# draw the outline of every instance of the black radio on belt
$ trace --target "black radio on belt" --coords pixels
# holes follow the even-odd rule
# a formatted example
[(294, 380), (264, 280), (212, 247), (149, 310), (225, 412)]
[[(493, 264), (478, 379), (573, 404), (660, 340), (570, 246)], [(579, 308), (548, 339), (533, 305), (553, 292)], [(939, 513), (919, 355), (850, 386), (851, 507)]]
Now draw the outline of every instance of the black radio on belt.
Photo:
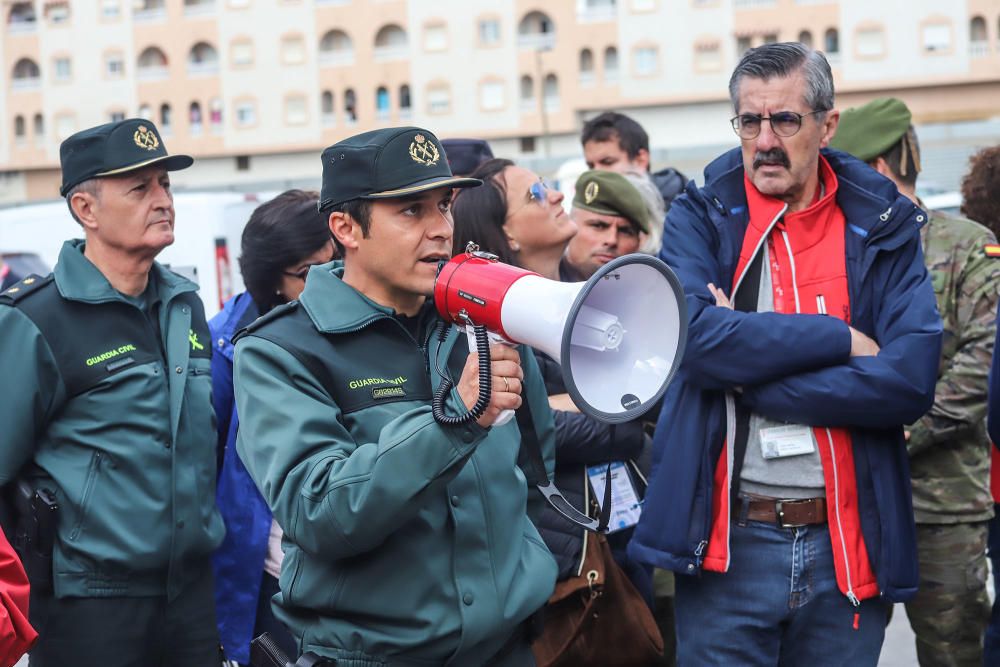
[(17, 518), (14, 546), (20, 557), (32, 588), (41, 592), (51, 592), (53, 583), (52, 555), (57, 525), (58, 502), (54, 493), (46, 488), (37, 488), (26, 479), (17, 480), (14, 494)]

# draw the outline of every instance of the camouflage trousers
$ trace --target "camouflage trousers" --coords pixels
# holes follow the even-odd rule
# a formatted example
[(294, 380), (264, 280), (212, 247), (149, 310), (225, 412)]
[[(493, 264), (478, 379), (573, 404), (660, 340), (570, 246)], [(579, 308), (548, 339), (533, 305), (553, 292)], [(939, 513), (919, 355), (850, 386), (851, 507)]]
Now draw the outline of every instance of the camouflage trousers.
[(989, 522), (974, 523), (942, 525), (917, 524), (917, 542), (919, 565), (919, 589), (915, 597), (906, 604), (906, 612), (915, 635), (918, 659), (921, 666), (949, 667), (982, 666), (983, 634), (990, 616), (990, 606), (986, 588), (987, 574), (986, 548)]

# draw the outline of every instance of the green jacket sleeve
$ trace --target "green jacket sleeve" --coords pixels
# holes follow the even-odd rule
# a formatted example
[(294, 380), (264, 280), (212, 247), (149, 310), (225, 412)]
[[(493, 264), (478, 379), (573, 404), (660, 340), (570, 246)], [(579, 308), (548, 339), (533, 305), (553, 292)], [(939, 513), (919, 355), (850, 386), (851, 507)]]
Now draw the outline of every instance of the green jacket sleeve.
[(14, 479), (22, 467), (33, 455), (36, 444), (44, 432), (49, 416), (65, 392), (54, 357), (39, 330), (29, 318), (13, 307), (0, 305), (0, 329), (3, 339), (0, 349), (0, 369), (3, 369), (4, 385), (3, 398), (0, 402), (0, 421), (2, 432), (0, 452), (0, 487)]
[[(543, 379), (533, 352), (525, 346), (519, 346), (524, 377), (524, 388), (521, 396), (529, 401), (538, 439), (546, 469), (546, 474), (550, 482), (554, 477), (556, 447), (554, 421)], [(522, 445), (518, 462), (529, 481), (527, 510), (529, 517), (536, 525), (546, 502), (543, 496), (530, 483), (531, 476), (526, 473), (531, 469)]]
[(991, 234), (980, 237), (963, 249), (963, 256), (955, 259), (955, 263), (960, 269), (960, 275), (951, 280), (952, 288), (939, 305), (945, 324), (945, 339), (954, 338), (954, 353), (943, 365), (936, 384), (934, 404), (930, 411), (911, 427), (907, 447), (911, 456), (939, 443), (967, 436), (983, 425), (987, 406), (987, 378), (993, 351), (998, 292), (997, 287), (1000, 283), (1000, 260), (985, 256), (982, 245), (995, 242)]
[(339, 559), (372, 551), (421, 509), (426, 499), (440, 494), (485, 436), (486, 431), (475, 424), (459, 428), (443, 429), (433, 419), (430, 406), (416, 408), (385, 423), (376, 442), (356, 442), (340, 420), (340, 410), (315, 378), (290, 353), (268, 341), (248, 336), (237, 343), (233, 379), (240, 425), (236, 451), (270, 507), (279, 525), (298, 546), (310, 554)]

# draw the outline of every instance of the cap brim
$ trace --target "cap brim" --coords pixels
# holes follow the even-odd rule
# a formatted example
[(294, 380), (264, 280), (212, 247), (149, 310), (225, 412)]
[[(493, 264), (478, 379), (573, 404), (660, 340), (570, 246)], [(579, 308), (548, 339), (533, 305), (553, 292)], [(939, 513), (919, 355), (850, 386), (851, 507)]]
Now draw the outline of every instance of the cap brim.
[(479, 179), (455, 176), (450, 177), (437, 177), (418, 182), (403, 188), (373, 193), (359, 197), (363, 199), (375, 199), (400, 197), (442, 187), (459, 188), (478, 187), (484, 182)]
[(102, 172), (93, 175), (93, 177), (105, 177), (123, 174), (157, 164), (162, 164), (169, 171), (181, 170), (192, 166), (194, 160), (191, 156), (180, 154), (161, 156), (116, 169)]

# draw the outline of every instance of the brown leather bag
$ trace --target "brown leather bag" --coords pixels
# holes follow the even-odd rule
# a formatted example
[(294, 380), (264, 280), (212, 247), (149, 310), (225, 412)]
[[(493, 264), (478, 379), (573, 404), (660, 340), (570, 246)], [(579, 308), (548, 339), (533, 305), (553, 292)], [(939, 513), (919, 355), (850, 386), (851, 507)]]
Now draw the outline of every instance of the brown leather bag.
[(604, 534), (587, 533), (584, 560), (580, 575), (559, 582), (545, 609), (543, 632), (532, 645), (538, 667), (647, 667), (663, 654), (663, 640), (650, 609), (614, 559)]

